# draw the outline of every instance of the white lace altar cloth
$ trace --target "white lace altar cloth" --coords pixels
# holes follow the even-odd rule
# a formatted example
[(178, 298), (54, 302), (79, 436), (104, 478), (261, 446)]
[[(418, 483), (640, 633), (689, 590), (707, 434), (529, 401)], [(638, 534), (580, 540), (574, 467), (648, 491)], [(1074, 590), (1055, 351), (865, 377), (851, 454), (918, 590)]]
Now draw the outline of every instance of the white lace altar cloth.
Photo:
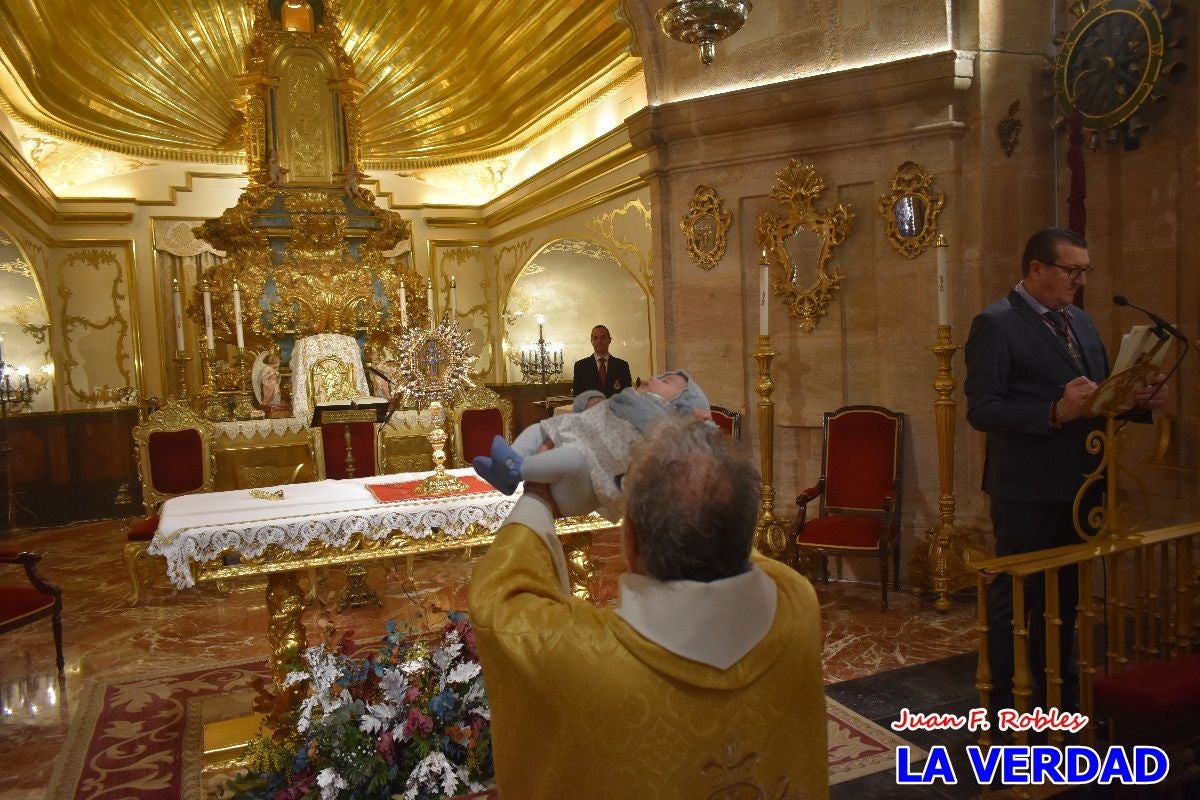
[[(463, 536), (475, 524), (496, 531), (511, 509), (517, 498), (494, 492), (447, 496), (381, 504), (366, 487), (373, 483), (398, 483), (422, 479), (430, 473), (418, 472), (377, 476), (360, 479), (331, 480), (282, 486), (283, 500), (260, 499), (250, 496), (250, 489), (184, 495), (168, 499), (161, 508), (159, 527), (149, 547), (150, 554), (165, 557), (169, 579), (178, 589), (195, 586), (192, 562), (211, 562), (231, 550), (246, 558), (259, 558), (269, 545), (277, 545), (290, 552), (301, 553), (317, 540), (333, 547), (344, 546), (356, 533), (377, 541), (397, 534), (417, 540), (430, 536), (435, 529), (450, 537)], [(457, 476), (474, 475), (470, 468), (446, 471)]]
[[(265, 438), (310, 430), (308, 420), (296, 417), (253, 420), (238, 420), (215, 423), (216, 435), (217, 439), (233, 439), (241, 437), (252, 439), (258, 437)], [(388, 428), (400, 433), (408, 430), (420, 428), (428, 429), (433, 426), (428, 410), (397, 409), (389, 421)]]
[[(309, 406), (308, 396), (309, 368), (320, 359), (332, 355), (353, 368), (356, 387), (360, 395), (365, 397), (371, 394), (362, 364), (362, 354), (355, 338), (344, 334), (323, 333), (302, 338), (296, 341), (291, 355), (293, 416), (306, 422), (311, 419), (312, 410)], [(325, 398), (317, 398), (318, 402)]]

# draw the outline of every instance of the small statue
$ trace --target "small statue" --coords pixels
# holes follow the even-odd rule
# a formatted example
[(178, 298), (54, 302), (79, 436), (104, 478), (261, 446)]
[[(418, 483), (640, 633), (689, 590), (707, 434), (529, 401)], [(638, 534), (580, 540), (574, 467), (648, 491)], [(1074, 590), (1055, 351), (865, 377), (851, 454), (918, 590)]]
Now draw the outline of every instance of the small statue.
[(268, 180), (265, 186), (274, 187), (281, 186), (289, 170), (281, 166), (279, 162), (279, 157), (276, 149), (273, 148), (268, 151), (268, 161), (267, 165), (268, 173)]

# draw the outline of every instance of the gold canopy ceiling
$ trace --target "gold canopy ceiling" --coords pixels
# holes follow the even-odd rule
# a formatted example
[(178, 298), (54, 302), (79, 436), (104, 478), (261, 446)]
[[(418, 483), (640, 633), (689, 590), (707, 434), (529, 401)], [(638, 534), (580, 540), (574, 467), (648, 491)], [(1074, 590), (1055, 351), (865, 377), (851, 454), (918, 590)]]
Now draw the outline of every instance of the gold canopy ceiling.
[[(640, 61), (627, 53), (632, 34), (614, 14), (621, 0), (344, 0), (337, 4), (343, 46), (364, 86), (360, 99), (362, 157), (370, 169), (416, 169), (487, 159), (522, 147), (594, 95), (631, 79), (640, 69)], [(222, 163), (241, 162), (240, 118), (235, 109), (244, 50), (252, 35), (249, 0), (139, 0), (135, 2), (80, 2), (73, 0), (3, 0), (0, 4), (0, 109), (48, 135), (139, 157)]]

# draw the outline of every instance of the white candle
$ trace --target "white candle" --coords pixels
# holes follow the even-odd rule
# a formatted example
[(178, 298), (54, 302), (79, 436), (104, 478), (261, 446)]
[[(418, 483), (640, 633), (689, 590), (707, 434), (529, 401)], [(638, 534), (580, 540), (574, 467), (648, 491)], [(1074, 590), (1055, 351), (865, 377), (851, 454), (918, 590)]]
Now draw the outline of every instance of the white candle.
[(203, 283), (203, 289), (202, 293), (205, 324), (205, 331), (208, 350), (211, 352), (215, 350), (215, 341), (213, 327), (211, 299), (211, 294), (208, 282), (206, 279)]
[(455, 319), (457, 314), (456, 309), (456, 281), (454, 277), (451, 277), (450, 282), (450, 300), (451, 320)]
[(4, 362), (3, 361), (3, 343), (4, 341), (3, 334), (0, 334), (0, 363)]
[(937, 288), (938, 310), (938, 326), (950, 325), (948, 283), (947, 244), (944, 236), (939, 236), (935, 248), (937, 255)]
[(244, 350), (244, 341), (241, 304), (240, 288), (236, 278), (233, 283), (233, 299), (236, 345), (239, 350)]
[(433, 290), (432, 279), (427, 279), (427, 303), (429, 318), (429, 324), (431, 331), (436, 327), (434, 315), (434, 294)]
[(402, 327), (407, 328), (408, 324), (407, 312), (406, 307), (407, 303), (406, 294), (406, 286), (404, 281), (402, 278), (400, 285), (400, 318)]
[(765, 336), (769, 335), (768, 313), (768, 286), (769, 280), (767, 252), (764, 248), (762, 252), (762, 258), (760, 264), (760, 293), (759, 336)]
[(176, 277), (173, 281), (173, 306), (177, 351), (183, 352), (185, 348), (183, 320), (181, 306), (181, 292), (178, 279)]

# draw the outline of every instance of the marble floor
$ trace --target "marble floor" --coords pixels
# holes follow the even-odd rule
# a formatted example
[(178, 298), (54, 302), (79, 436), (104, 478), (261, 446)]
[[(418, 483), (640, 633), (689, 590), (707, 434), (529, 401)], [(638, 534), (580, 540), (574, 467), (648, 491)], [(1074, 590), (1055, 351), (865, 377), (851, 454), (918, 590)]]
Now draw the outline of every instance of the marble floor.
[[(119, 522), (101, 522), (43, 531), (18, 532), (0, 539), (0, 548), (42, 552), (42, 575), (63, 589), (66, 675), (61, 684), (55, 673), (53, 640), (48, 619), (0, 636), (0, 800), (42, 798), (54, 761), (68, 733), (72, 706), (86, 683), (161, 671), (179, 671), (192, 664), (266, 655), (269, 649), (265, 637), (267, 618), (262, 581), (236, 584), (224, 595), (210, 587), (174, 592), (157, 563), (155, 581), (135, 609), (123, 603), (130, 589), (121, 556), (124, 539)], [(877, 584), (817, 583), (823, 614), (825, 677), (829, 685), (968, 652), (975, 648), (973, 596), (954, 597), (949, 613), (936, 612), (930, 600), (903, 592), (890, 594), (891, 610), (880, 612)], [(436, 624), (448, 610), (466, 609), (466, 590), (473, 563), (460, 552), (420, 558), (410, 581), (403, 564), (371, 567), (368, 581), (382, 597), (383, 605), (335, 612), (344, 577), (335, 569), (319, 585), (319, 602), (305, 614), (309, 641), (317, 641), (319, 627), (331, 624), (362, 639), (381, 635), (387, 619)], [(605, 603), (614, 597), (616, 576), (625, 568), (615, 532), (598, 534), (592, 547), (598, 574), (592, 593)], [(18, 583), (19, 575), (8, 568), (0, 574), (0, 584)]]

